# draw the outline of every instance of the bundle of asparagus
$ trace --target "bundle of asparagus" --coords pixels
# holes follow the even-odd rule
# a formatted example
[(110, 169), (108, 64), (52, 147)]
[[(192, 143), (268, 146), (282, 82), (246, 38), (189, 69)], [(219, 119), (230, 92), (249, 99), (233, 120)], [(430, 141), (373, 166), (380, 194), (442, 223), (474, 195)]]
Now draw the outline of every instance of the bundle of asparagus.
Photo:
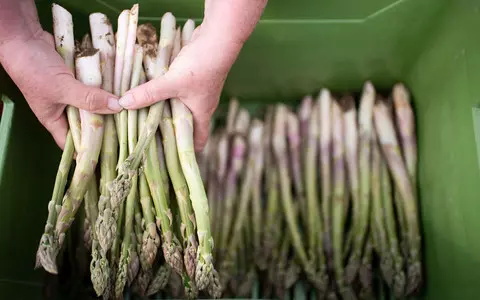
[[(178, 291), (183, 290), (182, 297), (196, 298), (201, 290), (217, 298), (221, 291), (218, 275), (213, 266), (213, 240), (210, 229), (209, 207), (201, 174), (193, 149), (193, 125), (191, 112), (176, 98), (138, 110), (125, 110), (115, 115), (97, 115), (71, 107), (66, 110), (70, 129), (60, 163), (51, 200), (48, 205), (48, 219), (38, 248), (36, 266), (56, 275), (59, 271), (60, 258), (70, 228), (78, 216), (82, 225), (84, 244), (91, 257), (90, 276), (96, 295), (105, 298), (121, 298), (127, 287), (142, 295), (152, 295), (166, 289), (172, 273), (180, 275), (183, 289), (173, 286)], [(163, 75), (182, 48), (188, 43), (195, 28), (194, 22), (188, 19), (183, 28), (177, 28), (175, 17), (170, 13), (163, 14), (159, 40), (152, 24), (138, 25), (139, 5), (135, 4), (131, 9), (122, 11), (118, 18), (118, 26), (115, 36), (110, 20), (102, 12), (89, 15), (90, 31), (75, 45), (72, 15), (60, 5), (53, 4), (52, 9), (56, 49), (78, 79), (85, 84), (101, 88), (120, 96), (140, 84)], [(73, 165), (75, 170), (69, 181), (69, 173)], [(96, 171), (101, 175), (97, 182)], [(84, 209), (86, 214), (76, 214)], [(169, 192), (172, 183), (174, 193)]]
[(211, 219), (214, 237), (219, 237), (220, 248), (215, 254), (215, 261), (220, 267), (220, 275), (224, 295), (249, 296), (247, 289), (252, 287), (252, 278), (260, 278), (265, 298), (273, 292), (280, 298), (304, 275), (319, 297), (333, 299), (368, 299), (376, 292), (376, 277), (397, 297), (409, 296), (418, 291), (422, 284), (421, 247), (416, 194), (416, 167), (417, 161), (414, 120), (409, 93), (403, 84), (396, 84), (389, 99), (378, 96), (371, 82), (365, 82), (357, 110), (354, 96), (347, 94), (336, 97), (326, 88), (322, 89), (315, 101), (309, 94), (303, 98), (296, 113), (283, 103), (267, 106), (263, 121), (239, 107), (238, 99), (231, 99), (224, 127), (215, 127), (202, 157), (204, 179), (214, 212)]

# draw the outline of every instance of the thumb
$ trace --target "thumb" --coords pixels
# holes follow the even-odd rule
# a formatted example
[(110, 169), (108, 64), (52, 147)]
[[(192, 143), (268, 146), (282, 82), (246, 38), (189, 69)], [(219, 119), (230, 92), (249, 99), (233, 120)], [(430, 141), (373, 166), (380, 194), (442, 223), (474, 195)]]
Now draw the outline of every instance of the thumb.
[(84, 84), (72, 77), (69, 77), (62, 82), (63, 87), (60, 101), (64, 104), (70, 105), (93, 113), (104, 114), (109, 114), (116, 113), (122, 110), (122, 107), (119, 105), (117, 97), (99, 88), (88, 86)]
[(123, 108), (130, 109), (137, 109), (149, 106), (159, 101), (165, 100), (171, 98), (176, 98), (178, 95), (178, 82), (172, 79), (169, 76), (165, 75), (141, 85), (127, 92), (124, 96), (120, 98), (119, 103)]

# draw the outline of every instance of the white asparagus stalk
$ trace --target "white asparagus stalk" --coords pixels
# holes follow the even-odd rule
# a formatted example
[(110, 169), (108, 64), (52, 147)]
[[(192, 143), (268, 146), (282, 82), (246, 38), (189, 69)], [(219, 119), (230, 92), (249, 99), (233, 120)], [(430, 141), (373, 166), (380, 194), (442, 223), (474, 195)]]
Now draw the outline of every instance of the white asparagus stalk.
[[(134, 63), (134, 56), (136, 55), (135, 48), (136, 35), (137, 29), (139, 8), (138, 4), (134, 4), (129, 12), (127, 35), (125, 43), (124, 64), (123, 63), (122, 76), (120, 86), (120, 95), (125, 94), (131, 87), (132, 72)], [(143, 52), (142, 55), (143, 58)]]
[(108, 92), (113, 92), (113, 85), (115, 61), (115, 40), (111, 23), (106, 15), (101, 13), (93, 13), (89, 15), (90, 29), (92, 40), (93, 48), (100, 50), (100, 56), (102, 76), (102, 89)]
[[(70, 71), (75, 74), (75, 62), (74, 64), (75, 47), (72, 16), (66, 9), (59, 5), (54, 3), (52, 6), (53, 28), (54, 37), (56, 50), (60, 55), (64, 61), (64, 62)], [(66, 110), (67, 112), (67, 118), (75, 147), (76, 151), (80, 148), (81, 138), (80, 118), (78, 109), (72, 106), (67, 106)]]

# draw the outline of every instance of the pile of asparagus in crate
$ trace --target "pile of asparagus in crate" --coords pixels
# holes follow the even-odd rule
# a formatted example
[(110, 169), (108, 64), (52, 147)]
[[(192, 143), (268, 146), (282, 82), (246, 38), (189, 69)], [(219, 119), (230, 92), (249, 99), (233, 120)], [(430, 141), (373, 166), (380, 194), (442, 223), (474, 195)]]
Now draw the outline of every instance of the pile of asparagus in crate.
[(417, 151), (413, 113), (409, 93), (403, 84), (396, 84), (389, 98), (381, 97), (370, 82), (366, 82), (357, 105), (353, 96), (346, 94), (337, 96), (323, 88), (315, 99), (307, 95), (296, 108), (292, 109), (283, 104), (267, 105), (263, 120), (250, 116), (247, 110), (240, 108), (235, 97), (230, 101), (225, 126), (214, 131), (199, 161), (211, 209), (211, 226), (216, 244), (214, 260), (219, 271), (221, 286), (225, 294), (248, 296), (256, 279), (260, 282), (264, 297), (282, 297), (298, 281), (304, 279), (320, 299), (372, 299), (379, 284), (387, 286), (392, 294), (398, 298), (418, 292), (422, 283), (421, 240), (417, 208), (416, 183)]
[[(307, 282), (319, 297), (350, 299), (371, 297), (374, 293), (375, 278), (381, 278), (396, 297), (414, 294), (422, 285), (421, 242), (417, 208), (416, 183), (417, 153), (413, 113), (408, 92), (402, 84), (396, 84), (389, 99), (377, 95), (372, 83), (366, 82), (357, 108), (353, 96), (345, 95), (335, 96), (326, 89), (321, 90), (316, 100), (306, 95), (296, 111), (283, 104), (267, 107), (263, 118), (252, 118), (236, 99), (231, 100), (225, 127), (215, 127), (203, 152), (195, 155), (193, 144), (193, 125), (191, 112), (177, 99), (162, 101), (140, 110), (124, 110), (115, 115), (99, 115), (67, 106), (69, 130), (56, 177), (52, 198), (48, 205), (48, 219), (38, 248), (36, 265), (53, 274), (59, 273), (60, 258), (69, 250), (65, 245), (74, 221), (81, 224), (83, 245), (90, 258), (90, 279), (97, 297), (120, 299), (127, 289), (137, 295), (150, 296), (162, 291), (166, 295), (185, 298), (235, 296), (249, 296), (254, 282), (260, 282), (263, 297), (282, 296), (298, 281)], [(90, 30), (81, 41), (74, 41), (72, 14), (55, 3), (52, 8), (56, 49), (79, 81), (121, 96), (139, 84), (163, 75), (182, 48), (188, 43), (196, 26), (190, 19), (177, 29), (176, 18), (170, 13), (163, 14), (159, 36), (153, 24), (138, 24), (139, 4), (119, 14), (116, 34), (106, 15), (96, 12), (89, 16)]]
[[(48, 218), (37, 253), (37, 265), (54, 274), (58, 272), (58, 257), (64, 247), (66, 235), (83, 203), (85, 211), (85, 245), (91, 254), (91, 280), (97, 295), (107, 298), (121, 298), (126, 285), (141, 294), (152, 295), (167, 286), (171, 272), (181, 276), (186, 295), (191, 298), (197, 297), (199, 290), (218, 298), (221, 291), (212, 256), (213, 242), (210, 231), (208, 202), (193, 148), (193, 125), (191, 112), (176, 98), (139, 110), (124, 110), (116, 115), (98, 115), (71, 107), (67, 108), (69, 130), (57, 175), (52, 198), (48, 205)], [(89, 16), (90, 30), (79, 43), (74, 41), (72, 15), (61, 6), (54, 4), (52, 8), (56, 49), (78, 79), (86, 85), (100, 87), (119, 96), (141, 83), (163, 75), (182, 47), (188, 44), (195, 28), (194, 22), (190, 20), (177, 29), (176, 18), (170, 13), (164, 14), (161, 21), (160, 38), (152, 24), (138, 25), (139, 5), (135, 5), (129, 10), (122, 11), (118, 18), (118, 26), (115, 36), (111, 23), (104, 14), (94, 13)], [(72, 178), (68, 179), (70, 168), (74, 168)]]

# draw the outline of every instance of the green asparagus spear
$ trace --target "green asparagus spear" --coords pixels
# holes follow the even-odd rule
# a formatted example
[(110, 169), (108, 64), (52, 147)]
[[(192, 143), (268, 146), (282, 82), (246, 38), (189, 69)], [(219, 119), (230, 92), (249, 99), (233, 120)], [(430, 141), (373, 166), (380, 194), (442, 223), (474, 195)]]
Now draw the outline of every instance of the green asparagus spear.
[(421, 257), (421, 238), (419, 228), (417, 201), (407, 168), (403, 160), (400, 147), (396, 137), (393, 121), (386, 105), (382, 102), (378, 102), (375, 106), (374, 113), (375, 126), (378, 133), (378, 137), (390, 171), (401, 197), (408, 233), (408, 261), (407, 280), (406, 295), (410, 294), (416, 291), (421, 284), (422, 280)]
[(372, 163), (371, 167), (372, 205), (372, 221), (371, 226), (374, 249), (375, 249), (380, 259), (380, 269), (387, 284), (392, 285), (392, 277), (393, 267), (387, 239), (387, 234), (385, 230), (385, 223), (384, 208), (382, 203), (381, 166), (381, 158), (377, 138), (375, 132), (372, 135)]
[[(80, 114), (82, 122), (82, 138), (80, 150), (78, 153), (77, 164), (70, 186), (65, 195), (57, 221), (56, 228), (60, 246), (62, 244), (65, 237), (66, 232), (73, 222), (76, 213), (85, 195), (88, 184), (93, 175), (100, 152), (104, 129), (103, 116), (91, 113), (81, 110)], [(97, 50), (85, 49), (76, 57), (76, 68), (77, 78), (85, 84), (97, 87), (101, 87), (101, 75), (99, 54)]]
[(182, 234), (184, 253), (184, 262), (188, 276), (194, 279), (196, 265), (197, 253), (196, 254), (198, 245), (195, 234), (195, 217), (189, 197), (189, 190), (180, 164), (175, 137), (175, 133), (172, 120), (172, 116), (170, 108), (167, 103), (164, 108), (163, 117), (160, 126), (165, 147), (166, 163), (169, 175), (172, 181), (173, 186), (180, 213)]
[(373, 125), (372, 117), (376, 91), (370, 82), (366, 82), (360, 102), (359, 115), (359, 126), (358, 130), (359, 146), (359, 167), (360, 185), (359, 216), (357, 219), (357, 223), (353, 225), (356, 230), (354, 235), (353, 248), (346, 269), (346, 283), (351, 284), (355, 279), (360, 266), (365, 239), (368, 229), (370, 210), (370, 153), (371, 137)]
[[(106, 115), (104, 118), (105, 125), (103, 142), (100, 155), (100, 171), (101, 175), (100, 180), (100, 197), (98, 201), (98, 216), (94, 225), (94, 230), (92, 246), (92, 259), (90, 265), (91, 280), (98, 296), (102, 295), (106, 288), (107, 284), (110, 280), (110, 268), (107, 256), (107, 252), (110, 248), (113, 242), (113, 238), (116, 232), (116, 225), (111, 206), (109, 192), (107, 187), (109, 183), (113, 181), (116, 175), (115, 167), (117, 155), (117, 149), (118, 143), (114, 119), (112, 115)], [(92, 44), (94, 48), (99, 49), (102, 77), (102, 89), (108, 92), (112, 92), (113, 88), (115, 51), (115, 43), (112, 26), (106, 15), (99, 13), (94, 13), (89, 16), (90, 29), (92, 37)]]
[(401, 299), (404, 295), (405, 289), (405, 274), (403, 269), (404, 265), (404, 260), (400, 250), (397, 235), (397, 231), (392, 201), (392, 192), (390, 179), (386, 163), (382, 157), (381, 166), (382, 196), (384, 208), (385, 226), (387, 233), (388, 242), (390, 254), (392, 258), (393, 267), (392, 274), (393, 281), (391, 287), (395, 296)]
[(357, 117), (357, 113), (353, 97), (344, 98), (345, 104), (343, 106), (344, 110), (343, 114), (344, 132), (345, 154), (345, 158), (347, 165), (348, 180), (350, 189), (350, 193), (352, 205), (352, 222), (353, 226), (348, 233), (348, 234), (344, 249), (344, 255), (348, 254), (351, 247), (356, 228), (355, 227), (358, 223), (360, 212), (360, 202), (359, 179), (358, 154), (358, 138)]
[[(345, 190), (345, 163), (344, 159), (345, 153), (344, 130), (342, 113), (340, 105), (337, 101), (332, 101), (332, 116), (332, 139), (333, 177), (332, 213), (332, 234), (333, 256), (336, 284), (339, 292), (343, 298), (348, 298), (349, 292), (345, 284), (344, 275), (343, 251), (344, 244), (343, 244), (345, 224), (346, 195)], [(348, 96), (343, 98), (341, 104), (345, 110), (349, 109), (349, 105), (354, 101), (349, 101)]]
[(260, 149), (262, 146), (261, 142), (263, 131), (263, 125), (261, 121), (256, 118), (252, 123), (251, 129), (249, 135), (250, 150), (248, 154), (247, 164), (242, 183), (241, 188), (238, 206), (237, 216), (234, 222), (232, 234), (231, 238), (228, 241), (228, 246), (220, 273), (223, 287), (229, 281), (232, 271), (232, 266), (237, 258), (238, 253), (237, 252), (239, 246), (241, 246), (241, 239), (247, 218), (249, 204), (252, 194), (253, 181), (255, 178), (255, 164), (258, 159), (257, 157), (261, 154)]
[(331, 217), (332, 213), (331, 176), (332, 176), (331, 165), (332, 132), (331, 108), (332, 104), (332, 99), (329, 89), (323, 88), (320, 92), (317, 98), (317, 105), (319, 112), (319, 118), (318, 116), (320, 130), (319, 135), (319, 153), (320, 151), (319, 167), (321, 171), (321, 191), (322, 211), (324, 226), (324, 235), (323, 244), (329, 267), (332, 267), (333, 246), (332, 245), (332, 221)]
[[(183, 261), (179, 242), (172, 229), (173, 216), (168, 204), (164, 190), (163, 181), (161, 178), (157, 148), (157, 143), (156, 139), (153, 139), (148, 148), (148, 153), (146, 154), (145, 173), (149, 188), (153, 199), (156, 215), (160, 223), (159, 229), (161, 229), (162, 235), (162, 245), (164, 256), (166, 261), (178, 274), (182, 274), (183, 266)], [(147, 110), (141, 109), (139, 114), (145, 115)]]
[[(135, 173), (132, 178), (132, 186), (127, 197), (125, 212), (124, 236), (121, 247), (120, 261), (115, 286), (115, 294), (117, 298), (121, 297), (128, 278), (128, 269), (132, 255), (135, 250), (132, 246), (133, 227), (135, 203), (138, 199), (138, 173)], [(129, 79), (128, 84), (128, 88), (135, 88), (139, 83), (144, 53), (142, 47), (134, 44), (136, 36), (138, 17), (138, 8), (134, 7), (130, 13), (127, 40), (127, 46), (125, 55), (134, 59), (125, 59), (124, 71), (128, 72), (130, 69), (132, 74), (125, 79), (122, 76), (122, 85), (126, 85), (125, 80)], [(127, 125), (128, 149), (129, 153), (133, 152), (137, 142), (138, 132), (138, 112), (135, 110), (127, 110)]]
[(61, 203), (70, 168), (73, 160), (74, 148), (72, 135), (69, 131), (57, 173), (52, 197), (48, 205), (48, 216), (43, 235), (42, 235), (37, 252), (37, 267), (41, 266), (48, 272), (55, 274), (57, 274), (57, 267), (55, 257), (59, 250), (57, 238), (55, 235), (54, 229), (57, 219), (57, 213), (61, 207)]
[(232, 225), (232, 217), (234, 210), (234, 202), (237, 186), (237, 179), (243, 168), (244, 161), (244, 157), (246, 150), (246, 143), (243, 136), (245, 135), (250, 122), (250, 118), (248, 112), (242, 108), (236, 120), (235, 129), (236, 134), (232, 137), (233, 141), (230, 151), (230, 160), (231, 158), (230, 166), (226, 175), (224, 202), (224, 213), (222, 223), (223, 227), (220, 242), (220, 247), (225, 251), (227, 251), (227, 244)]

